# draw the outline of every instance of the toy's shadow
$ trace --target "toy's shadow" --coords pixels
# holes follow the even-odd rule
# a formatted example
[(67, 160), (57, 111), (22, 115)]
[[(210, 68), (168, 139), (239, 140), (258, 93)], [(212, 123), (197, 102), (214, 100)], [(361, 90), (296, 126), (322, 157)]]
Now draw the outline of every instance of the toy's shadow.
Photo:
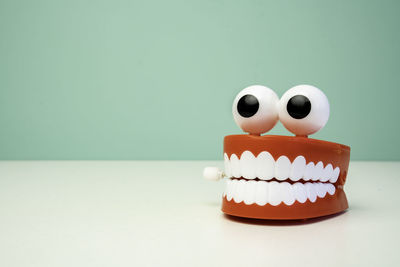
[(305, 219), (293, 220), (273, 220), (257, 219), (238, 217), (230, 215), (225, 214), (223, 215), (225, 219), (239, 223), (258, 225), (275, 226), (291, 226), (304, 225), (311, 224), (331, 219), (340, 216), (345, 213), (347, 212), (345, 211), (339, 213), (331, 215), (324, 216), (316, 218)]

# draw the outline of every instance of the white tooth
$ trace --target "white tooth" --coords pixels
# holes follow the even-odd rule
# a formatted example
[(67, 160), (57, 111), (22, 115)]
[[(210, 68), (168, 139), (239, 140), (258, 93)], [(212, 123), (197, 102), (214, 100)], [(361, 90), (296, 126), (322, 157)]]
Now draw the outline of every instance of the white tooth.
[(255, 201), (255, 197), (256, 181), (253, 180), (251, 181), (246, 182), (245, 190), (244, 195), (244, 203), (248, 205), (253, 204)]
[(226, 188), (226, 197), (229, 201), (230, 200), (232, 199), (232, 195), (233, 181), (231, 179), (227, 179)]
[(326, 183), (321, 183), (321, 185), (319, 185), (322, 189), (319, 190), (324, 191), (324, 198), (327, 194), (327, 189), (328, 189), (326, 185), (328, 184)]
[(293, 188), (293, 192), (295, 197), (298, 202), (303, 203), (307, 200), (307, 192), (305, 186), (301, 183), (296, 183), (291, 187)]
[(323, 166), (323, 162), (321, 161), (319, 161), (316, 165), (314, 169), (314, 172), (312, 180), (315, 181), (319, 180), (322, 177), (324, 168)]
[(269, 187), (268, 183), (264, 181), (258, 181), (256, 185), (255, 194), (255, 201), (257, 205), (264, 206), (267, 202), (268, 204), (268, 199)]
[(306, 166), (306, 161), (304, 157), (303, 156), (299, 156), (293, 161), (292, 166), (292, 167), (290, 175), (291, 180), (296, 181), (300, 180), (304, 175), (305, 170)]
[(314, 170), (315, 166), (313, 162), (309, 162), (306, 167), (304, 175), (304, 178), (302, 178), (306, 181), (311, 180), (313, 178)]
[(315, 186), (316, 192), (318, 197), (322, 198), (325, 197), (326, 193), (326, 191), (325, 186), (321, 183), (316, 183)]
[(241, 175), (245, 178), (249, 179), (253, 179), (256, 178), (256, 173), (255, 171), (256, 167), (255, 158), (253, 154), (249, 151), (244, 151), (241, 156), (240, 159), (240, 163)]
[(244, 194), (245, 189), (245, 185), (246, 181), (244, 180), (239, 180), (237, 183), (235, 192), (234, 197), (234, 201), (237, 203), (239, 203), (243, 201)]
[(292, 185), (287, 182), (284, 182), (279, 184), (280, 186), (281, 197), (283, 201), (285, 204), (290, 206), (291, 205), (294, 203), (295, 199), (293, 192)]
[(230, 163), (228, 155), (225, 152), (224, 154), (224, 162), (225, 174), (227, 177), (231, 177)]
[(332, 184), (329, 183), (325, 185), (326, 187), (327, 192), (331, 195), (333, 195), (335, 192), (335, 186)]
[(269, 182), (269, 199), (268, 203), (274, 206), (275, 206), (281, 203), (282, 199), (281, 200), (281, 195), (279, 183), (275, 181), (271, 181), (273, 182)]
[(322, 176), (320, 180), (323, 182), (325, 182), (332, 178), (333, 170), (332, 164), (329, 164), (324, 168)]
[(232, 176), (238, 178), (242, 177), (241, 176), (240, 166), (240, 162), (236, 154), (232, 154), (230, 158), (231, 168)]
[(314, 184), (310, 183), (306, 183), (305, 186), (307, 192), (307, 196), (308, 198), (311, 202), (315, 202), (317, 197), (316, 192), (314, 186)]
[(339, 176), (340, 172), (340, 168), (338, 167), (336, 167), (333, 172), (332, 178), (329, 180), (329, 182), (334, 183), (336, 182)]
[(227, 192), (227, 200), (230, 201), (231, 201), (234, 195), (236, 188), (236, 184), (237, 180), (234, 180), (228, 179)]
[(256, 177), (266, 180), (270, 179), (274, 177), (274, 167), (275, 163), (273, 158), (271, 154), (267, 151), (263, 151), (257, 156), (256, 161)]
[(291, 164), (289, 159), (285, 156), (280, 156), (276, 162), (275, 165), (275, 178), (279, 180), (284, 180), (288, 178), (290, 174), (291, 168)]

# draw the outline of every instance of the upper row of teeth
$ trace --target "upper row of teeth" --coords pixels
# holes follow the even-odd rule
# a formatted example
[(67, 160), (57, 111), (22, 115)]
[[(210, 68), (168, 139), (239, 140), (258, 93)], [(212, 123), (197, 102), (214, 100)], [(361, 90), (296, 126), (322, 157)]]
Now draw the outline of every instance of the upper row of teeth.
[(316, 162), (318, 163), (310, 162), (306, 163), (306, 160), (304, 156), (297, 156), (292, 163), (287, 156), (282, 155), (275, 161), (271, 154), (266, 151), (261, 152), (256, 158), (251, 151), (244, 151), (239, 158), (236, 154), (232, 154), (229, 159), (228, 154), (224, 153), (225, 171), (226, 176), (231, 177), (251, 179), (258, 178), (264, 180), (268, 180), (274, 178), (281, 181), (288, 179), (295, 181), (302, 179), (306, 181), (318, 181), (335, 183), (339, 177), (340, 171), (339, 167), (334, 168), (330, 163), (325, 166), (322, 161)]

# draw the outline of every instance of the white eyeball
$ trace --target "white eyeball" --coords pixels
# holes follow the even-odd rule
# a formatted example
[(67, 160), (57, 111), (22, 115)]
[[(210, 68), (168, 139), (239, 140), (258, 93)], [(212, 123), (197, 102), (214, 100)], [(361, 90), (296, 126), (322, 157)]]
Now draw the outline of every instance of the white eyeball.
[(298, 85), (288, 90), (281, 98), (278, 105), (279, 115), (279, 119), (285, 127), (285, 128), (296, 135), (309, 135), (318, 131), (324, 127), (328, 120), (330, 111), (329, 103), (325, 94), (319, 89), (313, 86), (307, 85)]
[(277, 106), (279, 99), (274, 91), (267, 87), (259, 85), (253, 85), (242, 90), (236, 97), (233, 103), (232, 111), (235, 122), (243, 131), (257, 135), (264, 133), (272, 129), (278, 121), (278, 113)]

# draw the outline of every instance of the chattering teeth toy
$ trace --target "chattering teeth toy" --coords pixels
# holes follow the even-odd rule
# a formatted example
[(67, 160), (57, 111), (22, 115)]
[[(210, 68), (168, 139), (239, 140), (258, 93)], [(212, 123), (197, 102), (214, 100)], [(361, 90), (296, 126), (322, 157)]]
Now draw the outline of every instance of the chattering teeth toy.
[[(227, 185), (223, 196), (222, 211), (227, 214), (235, 216), (252, 218), (285, 220), (310, 218), (333, 214), (346, 210), (348, 205), (345, 193), (343, 189), (346, 179), (350, 155), (350, 147), (336, 143), (308, 138), (308, 135), (312, 134), (323, 128), (328, 120), (330, 111), (328, 99), (322, 91), (315, 87), (308, 85), (301, 85), (293, 87), (284, 94), (280, 100), (274, 91), (264, 86), (256, 85), (243, 89), (234, 100), (232, 110), (235, 121), (241, 129), (250, 134), (234, 135), (224, 137), (224, 154), (225, 172), (213, 167), (204, 168), (204, 177), (211, 180), (218, 180), (227, 177)], [(287, 129), (296, 136), (260, 135), (274, 128), (279, 119)]]

